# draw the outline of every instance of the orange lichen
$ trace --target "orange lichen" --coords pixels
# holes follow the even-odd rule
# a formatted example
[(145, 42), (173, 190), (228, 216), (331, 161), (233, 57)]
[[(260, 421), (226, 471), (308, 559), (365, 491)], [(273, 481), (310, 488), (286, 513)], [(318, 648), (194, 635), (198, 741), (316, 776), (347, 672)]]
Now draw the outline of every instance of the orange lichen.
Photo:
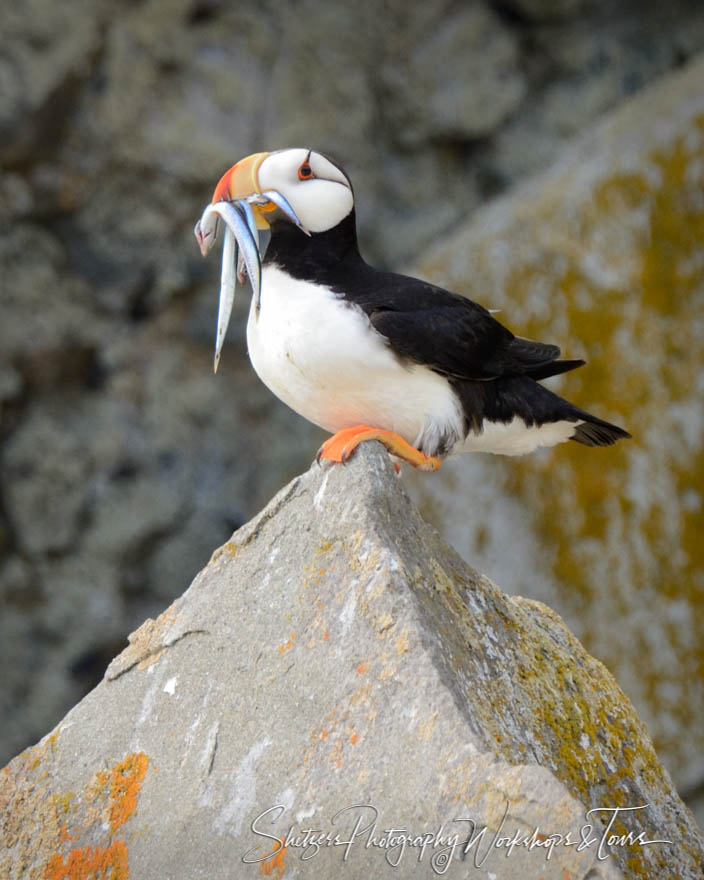
[(96, 772), (78, 791), (50, 792), (49, 787), (55, 771), (50, 759), (58, 749), (59, 730), (20, 755), (0, 775), (0, 801), (5, 807), (2, 824), (4, 837), (9, 845), (0, 873), (5, 876), (8, 865), (13, 876), (50, 880), (127, 880), (129, 873), (127, 841), (113, 839), (113, 835), (135, 812), (140, 789), (150, 759), (143, 752), (130, 754), (110, 769)]
[(89, 845), (82, 848), (77, 848), (70, 851), (65, 862), (61, 854), (55, 854), (49, 861), (44, 872), (44, 880), (127, 880), (129, 876), (127, 847), (124, 841), (117, 841), (106, 847), (93, 847)]
[(357, 673), (358, 675), (362, 675), (366, 673), (369, 669), (369, 664), (365, 663), (360, 663), (357, 668)]
[(149, 761), (148, 756), (142, 752), (129, 754), (125, 759), (114, 767), (111, 772), (110, 803), (110, 827), (113, 832), (121, 827), (132, 815), (137, 807), (137, 800)]
[(260, 873), (265, 876), (270, 876), (275, 880), (281, 880), (285, 872), (284, 857), (288, 847), (282, 845), (281, 841), (276, 841), (272, 851), (273, 857), (261, 862), (259, 866)]
[(292, 648), (296, 637), (296, 633), (292, 631), (289, 638), (285, 644), (279, 646), (279, 650), (282, 654), (286, 652)]
[(80, 836), (80, 833), (71, 834), (67, 825), (60, 826), (60, 838), (59, 840), (60, 844), (66, 843), (78, 840)]
[(356, 733), (353, 733), (349, 740), (350, 744), (355, 744), (358, 740), (358, 733), (354, 732)]

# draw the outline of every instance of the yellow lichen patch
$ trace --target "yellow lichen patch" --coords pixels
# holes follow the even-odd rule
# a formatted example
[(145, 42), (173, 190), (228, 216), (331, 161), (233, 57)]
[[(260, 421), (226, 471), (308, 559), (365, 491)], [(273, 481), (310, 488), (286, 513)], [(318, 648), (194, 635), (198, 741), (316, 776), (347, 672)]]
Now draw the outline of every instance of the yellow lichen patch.
[[(459, 659), (458, 680), (468, 681), (467, 698), (479, 729), (484, 731), (490, 751), (512, 764), (537, 763), (550, 768), (584, 807), (632, 807), (646, 802), (653, 805), (642, 813), (619, 816), (612, 829), (617, 834), (645, 832), (647, 837), (658, 837), (661, 812), (671, 790), (646, 731), (630, 703), (603, 665), (587, 654), (556, 613), (540, 603), (519, 598), (496, 602), (491, 589), (480, 581), (474, 584), (477, 612), (457, 611), (444, 590), (438, 591), (451, 610), (445, 642)], [(634, 877), (655, 876), (659, 862), (673, 854), (666, 850), (635, 847), (628, 854)], [(472, 666), (473, 646), (479, 643), (501, 645), (503, 662), (512, 672), (496, 675), (501, 667), (478, 670)], [(465, 778), (476, 759), (472, 757), (464, 767), (448, 773), (448, 790), (461, 800), (466, 790)], [(477, 699), (470, 683), (481, 679), (481, 699)], [(687, 847), (686, 838), (678, 838), (669, 830), (676, 847)]]
[[(701, 399), (704, 352), (704, 115), (687, 114), (698, 102), (683, 101), (674, 88), (672, 105), (659, 104), (657, 135), (644, 105), (646, 121), (629, 112), (611, 127), (592, 157), (580, 152), (574, 165), (550, 174), (530, 195), (518, 194), (493, 224), (474, 224), (423, 262), (423, 274), (486, 305), (503, 307), (507, 324), (519, 334), (561, 344), (565, 357), (585, 357), (588, 365), (553, 381), (555, 389), (574, 403), (630, 430), (634, 438), (607, 449), (590, 449), (567, 443), (550, 452), (507, 462), (490, 460), (483, 465), (522, 506), (536, 536), (540, 559), (551, 574), (560, 607), (588, 649), (598, 654), (625, 685), (672, 770), (682, 777), (701, 754), (704, 743), (696, 712), (704, 693), (704, 618), (697, 613), (704, 590), (704, 449)], [(482, 523), (468, 549), (471, 554), (480, 549)], [(529, 589), (519, 582), (501, 585), (511, 593)], [(628, 148), (616, 149), (620, 136)], [(436, 507), (437, 521), (445, 515)]]
[(58, 734), (56, 733), (17, 756), (0, 774), (0, 837), (3, 843), (3, 852), (0, 858), (0, 874), (36, 880), (41, 876), (38, 870), (28, 870), (27, 866), (34, 864), (52, 854), (59, 847), (67, 817), (63, 807), (66, 802), (63, 797), (52, 797), (44, 780), (54, 755)]
[(65, 860), (60, 854), (56, 854), (49, 860), (43, 875), (44, 880), (128, 880), (129, 876), (127, 847), (124, 841), (117, 841), (104, 848), (88, 846), (71, 850)]
[[(104, 841), (103, 821), (109, 820), (110, 835), (122, 826), (135, 811), (142, 781), (146, 772), (148, 759), (143, 752), (129, 755), (110, 770), (97, 772), (80, 792), (51, 793), (36, 783), (37, 769), (34, 764), (37, 757), (45, 761), (52, 753), (57, 740), (55, 736), (34, 748), (31, 754), (20, 755), (12, 764), (13, 771), (2, 774), (9, 787), (0, 793), (0, 802), (5, 808), (6, 819), (15, 818), (17, 825), (15, 834), (10, 823), (3, 821), (3, 836), (11, 850), (6, 863), (15, 867), (34, 863), (37, 868), (17, 875), (33, 880), (124, 880), (129, 876), (127, 846), (125, 841), (108, 838)], [(76, 846), (87, 838), (93, 841), (90, 845)], [(49, 780), (51, 773), (48, 767), (43, 773)]]
[(74, 796), (72, 792), (68, 792), (62, 795), (52, 795), (52, 800), (57, 812), (65, 814), (68, 813), (71, 805), (71, 801)]
[(130, 818), (137, 808), (137, 802), (142, 783), (150, 760), (144, 752), (130, 754), (113, 768), (110, 774), (110, 827), (113, 832), (119, 828)]
[(394, 619), (390, 613), (386, 612), (382, 614), (377, 618), (375, 627), (379, 638), (383, 638), (388, 630), (394, 626)]
[[(647, 733), (625, 696), (600, 662), (590, 657), (554, 614), (545, 609), (545, 619), (541, 626), (548, 636), (551, 631), (559, 636), (559, 640), (541, 639), (535, 650), (529, 685), (536, 709), (532, 722), (532, 739), (541, 744), (549, 758), (547, 762), (576, 798), (583, 804), (602, 808), (633, 807), (633, 792), (636, 785), (652, 791), (665, 791), (668, 786), (656, 755), (648, 740)], [(634, 848), (629, 856), (634, 878), (652, 876), (654, 862), (661, 857), (657, 851)], [(618, 819), (613, 824), (613, 833), (624, 834), (633, 830)], [(516, 605), (540, 610), (539, 603), (516, 599)], [(647, 816), (638, 816), (639, 830), (646, 826)], [(527, 630), (520, 634), (527, 642), (530, 636)], [(567, 641), (566, 647), (557, 647), (563, 639)], [(602, 687), (595, 687), (595, 682), (602, 682)]]
[[(50, 792), (54, 769), (52, 761), (58, 748), (56, 733), (14, 760), (0, 778), (0, 821), (2, 836), (9, 849), (3, 865), (12, 867), (10, 874), (34, 880), (125, 880), (129, 875), (126, 841), (112, 839), (112, 835), (134, 814), (149, 758), (143, 753), (130, 754), (110, 770), (96, 772), (83, 788), (74, 792)], [(106, 820), (110, 828), (109, 835), (103, 830)], [(29, 871), (24, 869), (30, 864), (37, 866)]]
[(19, 756), (22, 760), (26, 770), (34, 770), (38, 768), (55, 752), (58, 739), (62, 730), (58, 729), (47, 736), (38, 744), (29, 748)]
[(439, 714), (439, 710), (435, 710), (429, 718), (419, 724), (418, 729), (418, 735), (421, 740), (429, 742), (432, 737), (435, 723)]
[[(552, 340), (557, 326), (565, 333), (553, 341), (570, 341), (565, 356), (585, 356), (588, 366), (562, 377), (559, 391), (577, 405), (626, 427), (635, 438), (604, 450), (565, 444), (546, 454), (512, 461), (504, 470), (505, 489), (513, 496), (525, 499), (561, 593), (564, 612), (581, 626), (579, 637), (622, 679), (639, 682), (633, 697), (642, 712), (646, 705), (656, 746), (671, 756), (681, 754), (689, 741), (680, 731), (697, 728), (697, 699), (690, 694), (704, 670), (704, 618), (683, 614), (682, 605), (697, 607), (704, 587), (704, 499), (704, 445), (701, 434), (701, 369), (704, 362), (704, 200), (704, 118), (691, 122), (690, 132), (640, 158), (632, 170), (604, 175), (588, 198), (571, 208), (576, 246), (550, 251), (547, 233), (538, 248), (518, 252), (505, 276), (504, 299), (508, 310), (521, 309), (520, 334)], [(628, 623), (644, 604), (658, 611), (653, 631)], [(668, 669), (664, 687), (662, 665), (641, 660), (659, 655), (653, 644), (664, 644), (677, 662)], [(536, 224), (550, 231), (565, 223), (558, 207), (548, 205)], [(526, 309), (526, 290), (549, 291), (550, 310)], [(620, 638), (605, 639), (603, 631), (613, 620), (629, 635), (630, 647)], [(583, 615), (584, 601), (590, 602), (591, 615)]]
[(361, 684), (349, 695), (347, 702), (350, 707), (354, 707), (361, 704), (368, 705), (370, 701), (373, 690), (373, 682), (370, 678), (365, 676), (365, 678)]
[(381, 669), (377, 676), (379, 681), (385, 681), (395, 676), (398, 670), (398, 664), (388, 657), (387, 653), (383, 653), (380, 658), (381, 662)]
[(164, 647), (145, 658), (137, 664), (137, 669), (141, 671), (153, 665), (159, 661), (166, 651), (166, 648)]
[(222, 557), (226, 557), (230, 560), (234, 559), (237, 553), (237, 545), (232, 541), (228, 541), (223, 545), (215, 549), (211, 555), (209, 565), (213, 564), (219, 561)]
[(84, 799), (87, 804), (92, 804), (93, 802), (105, 800), (108, 796), (109, 784), (109, 775), (108, 771), (97, 771), (94, 775), (84, 791)]
[(406, 628), (404, 631), (396, 637), (395, 642), (395, 651), (399, 655), (408, 651), (410, 645), (408, 631)]
[[(306, 574), (303, 584), (304, 588), (320, 585), (323, 581), (326, 574), (336, 571), (336, 565), (324, 566), (321, 565), (322, 560), (317, 559), (305, 568)], [(327, 554), (332, 548), (334, 544), (330, 541), (324, 541), (319, 545), (314, 552), (315, 557), (319, 557)]]
[(172, 608), (168, 608), (154, 620), (148, 617), (139, 628), (128, 636), (129, 645), (112, 662), (108, 668), (107, 677), (111, 679), (111, 671), (118, 675), (138, 664), (138, 669), (143, 669), (158, 661), (166, 649), (163, 643), (164, 635), (175, 623), (178, 618), (178, 613)]

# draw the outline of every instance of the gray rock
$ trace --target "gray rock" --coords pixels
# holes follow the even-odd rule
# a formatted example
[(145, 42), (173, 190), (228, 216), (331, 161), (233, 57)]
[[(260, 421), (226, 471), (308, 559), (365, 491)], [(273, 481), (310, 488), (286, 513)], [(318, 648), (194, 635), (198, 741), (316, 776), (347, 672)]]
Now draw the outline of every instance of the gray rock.
[[(698, 878), (704, 853), (698, 831), (654, 753), (645, 728), (607, 670), (587, 654), (554, 612), (539, 603), (506, 596), (489, 580), (468, 567), (418, 515), (379, 444), (365, 444), (347, 466), (312, 466), (216, 552), (186, 593), (154, 620), (147, 620), (109, 667), (104, 681), (35, 747), (16, 757), (0, 776), (2, 811), (0, 871), (10, 880), (106, 870), (125, 877), (339, 876), (470, 877), (616, 880), (625, 876)], [(339, 836), (349, 847), (305, 843), (306, 828)], [(389, 844), (389, 828), (401, 829), (416, 842)], [(445, 845), (431, 843), (441, 827)]]
[(473, 220), (427, 254), (417, 267), (427, 279), (502, 311), (499, 316), (518, 334), (559, 343), (566, 357), (585, 357), (587, 366), (556, 381), (553, 386), (580, 406), (626, 426), (635, 438), (610, 451), (585, 451), (572, 444), (520, 459), (482, 457), (450, 463), (437, 480), (420, 480), (414, 497), (457, 549), (509, 589), (545, 601), (560, 612), (589, 650), (608, 664), (644, 718), (659, 751), (683, 791), (700, 790), (704, 776), (704, 681), (701, 675), (704, 640), (701, 611), (704, 556), (701, 534), (703, 435), (701, 384), (704, 272), (698, 241), (704, 234), (703, 58), (643, 93), (576, 142), (548, 172), (478, 212)]
[(46, 154), (48, 146), (64, 127), (66, 115), (78, 83), (86, 73), (91, 56), (100, 45), (99, 26), (108, 4), (72, 0), (59, 4), (46, 3), (41, 0), (32, 0), (20, 6), (11, 4), (4, 7), (0, 23), (0, 44), (3, 48), (0, 64), (0, 162), (22, 162), (29, 153)]
[(573, 17), (587, 9), (588, 7), (597, 5), (596, 0), (504, 0), (506, 6), (527, 17), (538, 21), (549, 20), (556, 20)]
[[(386, 112), (393, 122), (398, 143), (408, 146), (434, 139), (471, 140), (480, 138), (495, 130), (518, 106), (525, 92), (525, 83), (518, 64), (518, 50), (514, 37), (487, 8), (478, 4), (466, 4), (439, 19), (428, 21), (428, 9), (420, 6), (415, 16), (404, 14), (393, 40), (397, 45), (383, 67), (383, 81), (387, 91)], [(447, 76), (448, 64), (453, 69), (452, 77)]]
[(72, 426), (56, 422), (43, 412), (39, 412), (34, 419), (30, 419), (16, 432), (7, 445), (4, 464), (5, 494), (9, 517), (19, 538), (21, 550), (31, 553), (56, 553), (75, 543), (79, 535), (85, 504), (84, 484), (92, 471), (84, 439), (72, 430)]
[(268, 69), (276, 56), (277, 37), (275, 16), (262, 13), (261, 5), (245, 1), (228, 11), (227, 5), (213, 6), (213, 15), (196, 23), (188, 20), (198, 6), (189, 0), (150, 0), (116, 18), (107, 36), (104, 65), (105, 87), (89, 99), (94, 112), (83, 117), (82, 126), (92, 137), (112, 141), (115, 157), (124, 165), (147, 163), (159, 167), (159, 178), (184, 181), (205, 180), (204, 169), (217, 169), (220, 174), (236, 159), (261, 147), (255, 142), (262, 113), (261, 96), (269, 81)]

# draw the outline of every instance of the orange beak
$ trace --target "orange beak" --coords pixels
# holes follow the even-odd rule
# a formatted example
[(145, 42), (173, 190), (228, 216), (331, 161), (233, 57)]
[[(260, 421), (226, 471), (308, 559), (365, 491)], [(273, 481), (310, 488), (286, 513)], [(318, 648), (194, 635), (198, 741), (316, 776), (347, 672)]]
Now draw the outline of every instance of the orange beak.
[[(251, 155), (241, 160), (231, 167), (220, 179), (215, 189), (212, 200), (213, 205), (219, 201), (231, 201), (245, 198), (261, 193), (258, 178), (258, 168), (270, 153), (260, 152)], [(269, 225), (261, 213), (276, 210), (276, 205), (271, 203), (264, 205), (252, 205), (258, 229), (268, 229)]]

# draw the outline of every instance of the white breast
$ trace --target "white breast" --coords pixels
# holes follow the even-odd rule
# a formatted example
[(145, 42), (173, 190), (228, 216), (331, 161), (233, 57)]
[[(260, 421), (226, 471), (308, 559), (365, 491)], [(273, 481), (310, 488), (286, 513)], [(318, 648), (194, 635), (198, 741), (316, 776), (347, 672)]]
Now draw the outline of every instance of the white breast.
[(305, 418), (331, 432), (361, 423), (397, 432), (410, 443), (426, 451), (434, 451), (443, 435), (453, 441), (460, 438), (462, 421), (458, 403), (446, 380), (424, 367), (417, 365), (403, 365), (394, 355), (360, 309), (346, 303), (327, 288), (291, 278), (276, 267), (268, 266), (263, 270), (261, 308), (258, 321), (250, 308), (247, 332), (249, 354), (254, 370), (275, 395)]

